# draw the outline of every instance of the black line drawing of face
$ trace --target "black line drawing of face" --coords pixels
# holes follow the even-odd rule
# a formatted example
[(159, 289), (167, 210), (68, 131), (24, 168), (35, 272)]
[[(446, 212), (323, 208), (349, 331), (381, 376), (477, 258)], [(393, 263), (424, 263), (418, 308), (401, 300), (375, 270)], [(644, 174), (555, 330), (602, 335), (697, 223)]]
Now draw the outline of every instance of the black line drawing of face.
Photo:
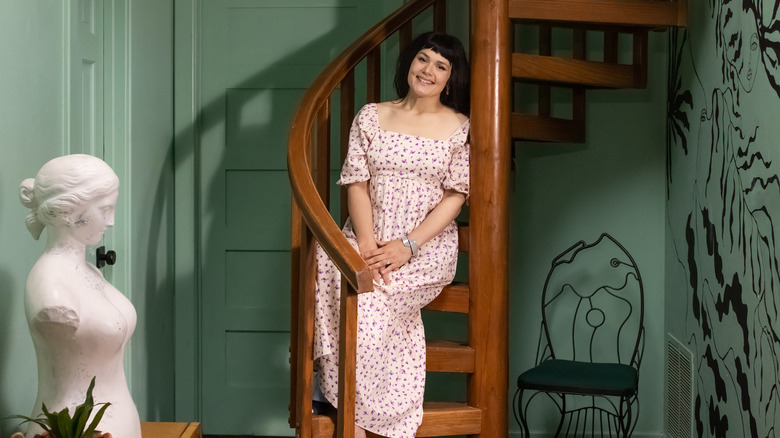
[(759, 58), (759, 39), (756, 18), (752, 8), (743, 9), (737, 6), (737, 2), (731, 2), (725, 1), (720, 10), (720, 22), (722, 26), (719, 33), (718, 47), (722, 50), (724, 60), (723, 70), (724, 78), (737, 93), (738, 87), (748, 93), (752, 91), (756, 76)]

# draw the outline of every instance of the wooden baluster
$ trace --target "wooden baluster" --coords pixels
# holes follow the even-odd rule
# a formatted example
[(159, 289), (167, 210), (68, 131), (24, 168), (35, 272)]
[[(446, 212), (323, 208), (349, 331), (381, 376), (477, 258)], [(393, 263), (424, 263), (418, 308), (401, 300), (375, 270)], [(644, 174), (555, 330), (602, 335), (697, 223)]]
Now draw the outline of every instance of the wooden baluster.
[(296, 399), (301, 410), (297, 412), (301, 437), (310, 437), (312, 428), (312, 414), (313, 372), (312, 349), (314, 333), (314, 305), (316, 273), (315, 241), (308, 226), (301, 229), (301, 256), (305, 257), (297, 272), (302, 281), (300, 287), (301, 292), (297, 304), (297, 313), (296, 317), (298, 329), (296, 335), (299, 336), (297, 344), (297, 392)]
[(639, 30), (633, 33), (633, 54), (634, 76), (634, 88), (647, 88), (648, 56), (648, 32), (645, 30)]
[(446, 0), (439, 0), (434, 3), (433, 8), (433, 30), (437, 32), (444, 33), (446, 32)]
[(291, 371), (290, 374), (291, 383), (290, 388), (290, 404), (289, 409), (290, 413), (289, 422), (291, 428), (296, 428), (301, 425), (301, 421), (297, 407), (300, 405), (298, 379), (299, 365), (301, 358), (298, 354), (299, 335), (298, 324), (298, 312), (300, 305), (301, 286), (300, 277), (302, 271), (301, 258), (302, 215), (294, 199), (293, 198), (291, 213), (291, 335), (290, 358)]
[(381, 101), (381, 46), (378, 46), (369, 53), (366, 58), (367, 73), (367, 99), (369, 103), (377, 103)]
[[(355, 89), (354, 70), (350, 70), (341, 82), (340, 99), (339, 134), (340, 132), (340, 159), (343, 161), (346, 156), (349, 145), (349, 134), (354, 117), (355, 107), (354, 98), (355, 100)], [(347, 193), (347, 188), (343, 185), (340, 189), (341, 198), (340, 209), (340, 224), (343, 226), (348, 216)]]
[[(586, 88), (578, 87), (573, 89), (572, 93), (573, 110), (573, 118), (577, 123), (577, 128), (581, 136), (581, 141), (584, 141), (586, 125)], [(587, 39), (586, 30), (579, 28), (573, 30), (573, 58), (583, 60), (587, 59), (587, 50), (586, 43)]]
[[(551, 117), (551, 87), (547, 84), (540, 84), (538, 87), (538, 115), (542, 117)], [(539, 56), (551, 56), (552, 52), (552, 27), (548, 24), (539, 24)]]
[(603, 62), (610, 64), (618, 64), (618, 33), (615, 31), (609, 30), (604, 32), (604, 49)]
[(411, 43), (413, 39), (413, 35), (412, 22), (410, 21), (401, 26), (398, 32), (399, 36), (399, 47), (401, 51)]
[(358, 295), (354, 289), (342, 276), (341, 302), (339, 336), (340, 336), (338, 389), (339, 393), (336, 436), (340, 438), (354, 438), (355, 410), (356, 364)]
[(317, 137), (316, 144), (316, 184), (320, 195), (326, 207), (330, 208), (330, 146), (331, 124), (331, 103), (329, 97), (319, 109), (317, 113), (317, 122), (316, 133)]

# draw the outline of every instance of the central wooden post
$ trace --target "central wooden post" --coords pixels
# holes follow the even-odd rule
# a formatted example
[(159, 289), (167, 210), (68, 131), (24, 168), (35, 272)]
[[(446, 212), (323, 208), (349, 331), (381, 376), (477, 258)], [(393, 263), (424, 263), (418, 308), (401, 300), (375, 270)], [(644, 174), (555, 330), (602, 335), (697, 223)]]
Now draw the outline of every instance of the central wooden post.
[(472, 65), (471, 116), (471, 172), (469, 277), (472, 310), (469, 327), (469, 343), (476, 352), (475, 372), (469, 378), (469, 405), (483, 409), (482, 433), (478, 436), (489, 438), (508, 436), (508, 270), (509, 220), (508, 201), (511, 148), (510, 126), (511, 62), (510, 24), (507, 0), (472, 0), (471, 61)]

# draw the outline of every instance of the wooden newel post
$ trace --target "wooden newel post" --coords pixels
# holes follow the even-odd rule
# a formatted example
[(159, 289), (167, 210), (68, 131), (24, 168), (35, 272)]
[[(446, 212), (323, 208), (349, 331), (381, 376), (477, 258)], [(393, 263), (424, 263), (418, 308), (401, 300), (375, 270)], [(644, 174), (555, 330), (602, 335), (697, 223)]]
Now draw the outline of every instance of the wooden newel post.
[(469, 278), (471, 293), (472, 316), (469, 328), (469, 343), (476, 351), (475, 372), (469, 378), (469, 405), (483, 409), (482, 438), (504, 437), (508, 435), (507, 409), (508, 405), (508, 271), (509, 219), (508, 202), (511, 149), (510, 125), (511, 61), (510, 21), (508, 15), (508, 2), (504, 0), (472, 0), (471, 64), (472, 68), (471, 112), (471, 173)]

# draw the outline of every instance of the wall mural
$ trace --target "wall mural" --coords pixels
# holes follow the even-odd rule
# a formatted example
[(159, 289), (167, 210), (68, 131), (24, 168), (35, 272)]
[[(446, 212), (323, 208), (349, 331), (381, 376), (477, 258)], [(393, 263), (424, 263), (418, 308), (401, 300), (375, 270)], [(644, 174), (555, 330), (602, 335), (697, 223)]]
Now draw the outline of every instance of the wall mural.
[(696, 358), (695, 428), (699, 437), (780, 437), (780, 266), (777, 228), (780, 224), (780, 51), (780, 0), (692, 0), (689, 9), (689, 27), (670, 33), (667, 138), (667, 176), (668, 220), (674, 246), (669, 254), (674, 265), (684, 273), (679, 290), (685, 290), (685, 342)]

